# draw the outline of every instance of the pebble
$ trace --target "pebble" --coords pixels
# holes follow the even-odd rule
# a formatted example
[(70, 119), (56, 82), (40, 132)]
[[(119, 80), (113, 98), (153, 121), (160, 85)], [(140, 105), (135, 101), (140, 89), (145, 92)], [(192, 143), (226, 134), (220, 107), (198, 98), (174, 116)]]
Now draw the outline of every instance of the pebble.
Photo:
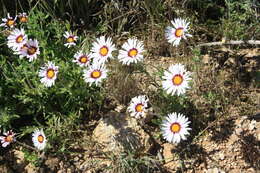
[(232, 169), (228, 172), (231, 173), (239, 173), (242, 172), (238, 169)]
[(258, 133), (257, 134), (257, 140), (260, 141), (260, 132)]
[(76, 157), (73, 159), (75, 162), (79, 161), (79, 157)]
[(233, 142), (229, 144), (231, 144), (238, 140), (240, 138), (235, 134), (233, 133), (230, 137), (230, 141), (231, 141)]
[(241, 134), (243, 130), (241, 129), (243, 128), (237, 128), (235, 131), (236, 134), (239, 135)]
[(218, 168), (212, 168), (210, 169), (209, 169), (205, 172), (208, 173), (220, 173), (220, 172)]
[(251, 131), (255, 128), (256, 122), (255, 120), (252, 120), (249, 125), (248, 129)]
[(117, 105), (117, 108), (116, 106), (115, 111), (119, 112), (120, 113), (124, 112), (125, 106), (120, 104), (121, 105)]
[(67, 170), (67, 173), (72, 173), (72, 171), (69, 167)]
[(246, 171), (249, 173), (256, 173), (256, 170), (254, 168), (250, 168)]
[(220, 160), (224, 160), (225, 156), (223, 153), (220, 153), (219, 156)]

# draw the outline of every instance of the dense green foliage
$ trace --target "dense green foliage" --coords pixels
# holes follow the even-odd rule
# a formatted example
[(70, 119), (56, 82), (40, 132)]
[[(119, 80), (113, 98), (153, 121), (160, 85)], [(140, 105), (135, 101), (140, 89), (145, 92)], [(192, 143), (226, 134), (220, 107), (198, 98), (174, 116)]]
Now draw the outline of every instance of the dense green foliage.
[[(82, 69), (74, 63), (72, 61), (75, 52), (80, 48), (80, 44), (78, 47), (69, 49), (64, 46), (64, 39), (63, 35), (66, 29), (70, 29), (70, 24), (56, 20), (52, 20), (50, 16), (34, 9), (30, 13), (30, 21), (24, 27), (29, 38), (36, 38), (40, 44), (40, 55), (35, 61), (31, 62), (25, 59), (20, 59), (18, 55), (14, 55), (11, 49), (6, 46), (6, 40), (2, 35), (1, 39), (3, 43), (0, 48), (2, 53), (0, 56), (1, 65), (0, 86), (1, 94), (0, 98), (1, 110), (0, 123), (4, 130), (12, 128), (19, 132), (22, 127), (21, 136), (32, 132), (35, 126), (40, 127), (50, 126), (49, 131), (52, 137), (58, 136), (62, 133), (61, 124), (64, 123), (62, 128), (76, 125), (78, 120), (84, 118), (82, 115), (87, 116), (96, 111), (101, 105), (104, 96), (99, 88), (87, 85), (82, 78)], [(59, 67), (58, 79), (53, 87), (48, 88), (42, 85), (38, 74), (40, 69), (48, 60), (56, 63)], [(59, 134), (56, 130), (60, 130)]]

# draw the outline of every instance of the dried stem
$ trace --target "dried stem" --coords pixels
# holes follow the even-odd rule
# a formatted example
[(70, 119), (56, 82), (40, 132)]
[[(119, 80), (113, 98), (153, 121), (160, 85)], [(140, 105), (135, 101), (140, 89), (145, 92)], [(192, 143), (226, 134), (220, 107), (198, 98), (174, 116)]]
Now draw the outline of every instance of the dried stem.
[(30, 146), (24, 143), (17, 141), (16, 142), (16, 143), (24, 147), (37, 152), (39, 151), (37, 149)]
[(203, 43), (196, 46), (197, 47), (209, 46), (224, 45), (236, 45), (247, 44), (256, 45), (260, 45), (260, 41), (258, 40), (250, 40), (246, 41), (238, 40), (240, 41), (234, 40), (229, 40), (231, 41), (221, 42), (217, 42)]

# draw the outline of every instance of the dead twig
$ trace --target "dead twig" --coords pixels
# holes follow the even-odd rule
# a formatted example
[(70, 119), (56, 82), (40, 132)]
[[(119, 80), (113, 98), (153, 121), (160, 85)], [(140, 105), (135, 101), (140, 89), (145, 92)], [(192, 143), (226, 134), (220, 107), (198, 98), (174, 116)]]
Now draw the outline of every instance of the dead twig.
[(240, 41), (235, 40), (231, 40), (229, 41), (223, 42), (219, 41), (221, 42), (217, 42), (203, 43), (196, 46), (197, 47), (209, 46), (224, 45), (236, 45), (247, 44), (256, 45), (260, 45), (260, 41), (258, 40), (249, 40), (245, 41), (239, 40)]
[(38, 152), (38, 150), (37, 149), (26, 144), (18, 141), (16, 141), (16, 143), (28, 149)]

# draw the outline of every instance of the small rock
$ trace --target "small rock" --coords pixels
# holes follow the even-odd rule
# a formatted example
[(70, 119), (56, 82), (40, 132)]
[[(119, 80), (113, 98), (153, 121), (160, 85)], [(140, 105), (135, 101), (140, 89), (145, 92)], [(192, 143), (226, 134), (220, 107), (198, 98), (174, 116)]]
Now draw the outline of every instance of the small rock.
[(18, 158), (16, 160), (17, 164), (22, 164), (24, 161), (24, 153), (22, 151), (18, 150), (14, 150), (14, 154), (15, 158)]
[(59, 161), (59, 164), (60, 168), (64, 168), (64, 164), (62, 160), (60, 163)]
[(247, 171), (247, 173), (256, 173), (256, 170), (253, 168), (249, 168)]
[(229, 170), (229, 173), (240, 173), (241, 171), (242, 170), (236, 168), (234, 169)]
[(119, 113), (123, 113), (126, 109), (126, 107), (124, 105), (120, 104), (116, 106), (115, 111)]
[(177, 169), (179, 166), (179, 162), (175, 160), (177, 160), (178, 159), (174, 157), (174, 153), (171, 151), (176, 147), (172, 144), (166, 143), (164, 144), (163, 145), (163, 156), (166, 163), (164, 166), (167, 168), (173, 169)]
[(206, 170), (206, 173), (220, 173), (220, 170), (217, 168), (213, 168)]
[(38, 170), (37, 169), (33, 164), (29, 163), (24, 169), (26, 173), (38, 173)]
[(175, 147), (173, 144), (166, 143), (164, 144), (163, 145), (163, 155), (165, 162), (167, 162), (171, 160), (173, 160), (174, 156), (173, 151)]
[(75, 161), (73, 162), (75, 162), (79, 161), (79, 157), (76, 156), (73, 160)]
[(242, 133), (243, 129), (241, 128), (237, 128), (235, 131), (236, 134), (239, 135)]
[(68, 168), (67, 171), (67, 173), (72, 173), (73, 172), (71, 168)]
[(249, 118), (247, 116), (243, 116), (242, 115), (241, 120), (245, 120)]
[(237, 135), (233, 133), (230, 137), (230, 144), (232, 144), (240, 138), (237, 136)]
[(8, 173), (12, 171), (4, 164), (2, 165), (1, 163), (0, 168), (0, 173)]
[(257, 133), (257, 140), (260, 141), (260, 130), (258, 130)]
[(21, 149), (16, 150), (16, 148), (13, 152), (14, 158), (16, 158), (15, 161), (12, 166), (17, 170), (20, 172), (22, 172), (27, 163), (25, 162), (24, 158), (24, 154), (21, 150)]
[(238, 148), (234, 148), (234, 152), (239, 152), (241, 150)]
[(54, 172), (58, 167), (59, 163), (59, 159), (57, 158), (48, 158), (45, 162), (45, 164), (50, 170)]
[(255, 127), (256, 123), (256, 120), (252, 120), (249, 125), (249, 130), (252, 131), (256, 126)]
[(125, 114), (113, 113), (108, 114), (110, 115), (105, 116), (105, 118), (101, 120), (100, 121), (96, 128), (94, 129), (92, 138), (97, 142), (105, 146), (103, 149), (104, 152), (111, 151), (115, 153), (115, 154), (119, 154), (125, 151), (129, 151), (147, 152), (150, 148), (152, 146), (150, 137), (142, 128), (138, 123), (138, 120), (135, 119), (130, 117)]
[(220, 153), (219, 156), (220, 160), (224, 160), (225, 156), (223, 153)]
[(210, 59), (210, 58), (209, 54), (207, 54), (203, 56), (202, 61), (204, 64), (208, 64)]

